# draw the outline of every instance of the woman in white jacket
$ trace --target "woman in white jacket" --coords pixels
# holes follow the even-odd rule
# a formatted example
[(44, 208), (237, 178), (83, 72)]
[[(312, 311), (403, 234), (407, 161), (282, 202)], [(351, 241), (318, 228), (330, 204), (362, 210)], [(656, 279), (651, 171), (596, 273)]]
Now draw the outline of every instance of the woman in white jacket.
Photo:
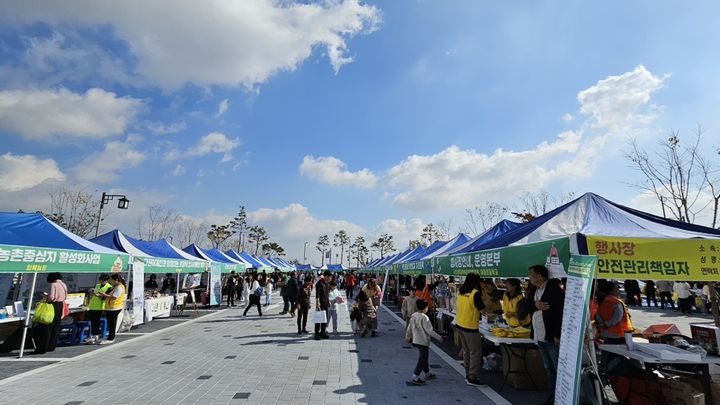
[[(432, 379), (437, 376), (429, 371), (429, 346), (432, 338), (442, 342), (442, 337), (435, 332), (427, 315), (428, 305), (426, 301), (422, 299), (418, 299), (416, 303), (417, 311), (411, 317), (406, 331), (405, 338), (406, 342), (411, 343), (419, 349), (419, 358), (412, 377), (410, 383), (416, 385), (424, 385), (426, 380)], [(420, 378), (421, 371), (425, 373), (425, 379)]]

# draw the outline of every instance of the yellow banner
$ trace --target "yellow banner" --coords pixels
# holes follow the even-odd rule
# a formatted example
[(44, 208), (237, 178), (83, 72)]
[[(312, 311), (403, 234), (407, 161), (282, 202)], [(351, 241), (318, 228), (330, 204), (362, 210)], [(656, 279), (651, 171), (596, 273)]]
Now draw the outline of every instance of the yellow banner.
[(587, 236), (588, 251), (590, 255), (597, 255), (596, 278), (619, 279), (682, 280), (689, 281), (720, 281), (720, 239), (663, 239), (604, 237)]

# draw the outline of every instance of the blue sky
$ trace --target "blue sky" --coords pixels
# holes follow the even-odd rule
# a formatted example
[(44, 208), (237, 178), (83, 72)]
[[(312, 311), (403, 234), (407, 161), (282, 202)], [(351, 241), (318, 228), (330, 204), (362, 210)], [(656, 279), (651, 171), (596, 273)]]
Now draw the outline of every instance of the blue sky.
[(515, 208), (522, 193), (547, 190), (554, 194), (591, 191), (641, 209), (655, 209), (652, 201), (624, 183), (640, 179), (621, 156), (629, 135), (650, 149), (673, 128), (688, 136), (699, 122), (705, 127), (707, 148), (717, 147), (720, 49), (714, 44), (720, 33), (714, 18), (720, 6), (713, 2), (574, 2), (380, 1), (276, 2), (256, 0), (240, 2), (216, 1), (198, 5), (159, 1), (149, 6), (133, 1), (89, 7), (82, 0), (59, 3), (8, 2), (0, 20), (0, 210), (48, 209), (50, 191), (64, 186), (125, 193), (133, 202), (131, 211), (110, 213), (105, 227), (119, 226), (132, 234), (149, 205), (160, 205), (206, 225), (226, 220), (241, 203), (247, 206), (252, 222), (266, 226), (272, 238), (288, 249), (290, 258), (302, 256), (302, 243), (342, 228), (371, 239), (381, 232), (393, 233), (402, 247), (426, 222), (452, 222), (451, 232), (464, 229), (464, 209), (493, 200)]

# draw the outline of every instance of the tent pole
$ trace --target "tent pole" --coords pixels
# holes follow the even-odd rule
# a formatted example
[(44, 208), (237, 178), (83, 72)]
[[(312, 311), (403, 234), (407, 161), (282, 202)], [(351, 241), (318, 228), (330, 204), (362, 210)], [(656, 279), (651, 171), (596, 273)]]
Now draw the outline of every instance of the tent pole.
[(34, 295), (37, 277), (37, 272), (33, 273), (33, 277), (31, 289), (31, 293), (28, 299), (28, 308), (25, 309), (26, 313), (26, 317), (25, 318), (23, 331), (21, 340), (20, 351), (18, 358), (22, 358), (24, 353), (24, 348), (27, 336), (27, 333), (30, 320), (32, 304), (33, 297)]

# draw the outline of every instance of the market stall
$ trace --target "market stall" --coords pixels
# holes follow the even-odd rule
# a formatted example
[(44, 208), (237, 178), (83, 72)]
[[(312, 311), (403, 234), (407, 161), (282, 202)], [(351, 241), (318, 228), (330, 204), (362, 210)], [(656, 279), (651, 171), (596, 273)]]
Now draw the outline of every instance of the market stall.
[[(17, 301), (12, 307), (13, 316), (4, 318), (6, 323), (17, 321), (23, 314), (22, 325), (22, 332), (19, 357), (23, 357), (28, 330), (31, 326), (31, 317), (36, 291), (38, 273), (58, 272), (63, 273), (88, 273), (121, 272), (127, 270), (130, 258), (126, 253), (99, 245), (81, 238), (50, 221), (41, 214), (9, 213), (0, 213), (0, 273), (13, 273), (32, 274), (32, 280), (27, 295), (25, 300), (21, 300), (23, 311), (18, 310), (20, 306)], [(85, 309), (81, 302), (73, 301), (74, 313), (82, 313)], [(82, 301), (84, 297), (72, 294), (82, 294), (83, 291), (75, 292), (69, 291), (68, 299), (78, 298)]]
[[(149, 321), (154, 317), (166, 317), (171, 315), (167, 305), (172, 300), (175, 308), (182, 308), (185, 303), (185, 297), (194, 292), (195, 287), (187, 289), (184, 293), (180, 293), (181, 281), (177, 278), (191, 274), (205, 274), (208, 269), (208, 262), (188, 254), (164, 240), (152, 241), (142, 241), (126, 235), (118, 230), (115, 230), (99, 236), (91, 241), (107, 247), (119, 250), (133, 255), (133, 275), (132, 280), (137, 280), (137, 288), (133, 288), (132, 299), (132, 307), (135, 317), (134, 324), (141, 324), (146, 317)], [(160, 289), (144, 289), (145, 274), (166, 274), (162, 282), (166, 288)], [(174, 288), (166, 287), (174, 284)]]

